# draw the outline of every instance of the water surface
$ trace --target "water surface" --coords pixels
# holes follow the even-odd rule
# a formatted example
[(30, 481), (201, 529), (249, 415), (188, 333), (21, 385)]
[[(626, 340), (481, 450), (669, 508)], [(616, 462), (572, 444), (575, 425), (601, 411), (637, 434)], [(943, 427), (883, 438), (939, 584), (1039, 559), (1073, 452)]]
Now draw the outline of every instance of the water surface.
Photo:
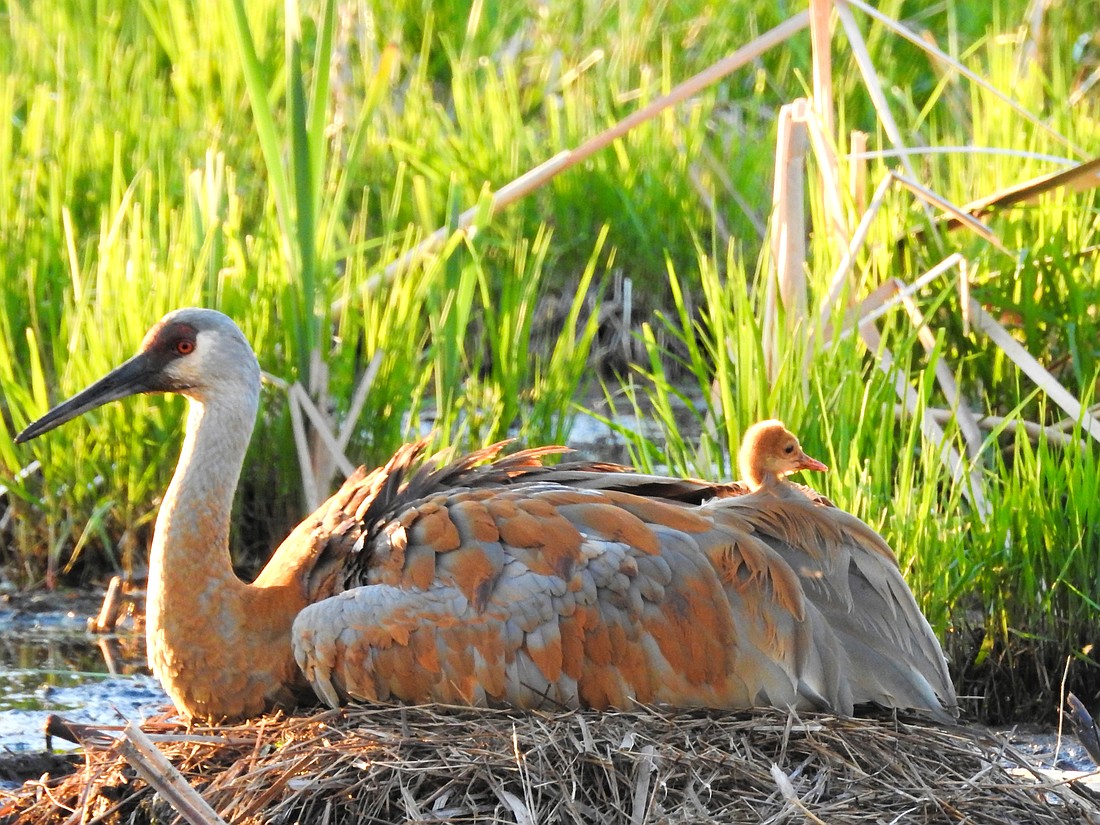
[[(89, 595), (62, 593), (9, 598), (0, 607), (0, 752), (42, 751), (46, 744), (43, 730), (46, 719), (52, 712), (72, 721), (90, 724), (122, 724), (131, 719), (141, 719), (163, 709), (169, 700), (145, 667), (144, 638), (130, 627), (111, 635), (93, 634), (87, 631), (88, 618), (95, 613), (101, 593)], [(55, 738), (52, 743), (55, 749), (71, 749), (77, 746)]]

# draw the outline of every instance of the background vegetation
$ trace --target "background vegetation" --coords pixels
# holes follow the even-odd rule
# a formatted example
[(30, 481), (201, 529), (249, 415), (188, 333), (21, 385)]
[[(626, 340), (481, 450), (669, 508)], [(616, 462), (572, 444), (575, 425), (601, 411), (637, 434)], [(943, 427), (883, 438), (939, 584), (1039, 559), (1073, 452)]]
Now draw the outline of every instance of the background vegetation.
[[(19, 586), (88, 581), (114, 569), (140, 569), (158, 500), (174, 465), (183, 408), (180, 400), (133, 399), (20, 448), (10, 438), (26, 423), (131, 355), (149, 324), (177, 305), (217, 306), (239, 321), (271, 376), (305, 383), (344, 424), (361, 377), (373, 360), (378, 371), (349, 430), (352, 460), (378, 464), (401, 442), (435, 427), (439, 443), (467, 447), (514, 434), (527, 443), (565, 440), (580, 407), (618, 428), (638, 465), (727, 478), (742, 430), (759, 417), (782, 416), (833, 470), (814, 484), (890, 539), (928, 616), (946, 638), (963, 687), (991, 694), (980, 710), (992, 717), (1050, 711), (1065, 664), (1087, 703), (1100, 701), (1093, 655), (1100, 586), (1100, 479), (1097, 444), (1068, 422), (1072, 446), (1010, 428), (1013, 421), (1055, 425), (1063, 416), (1003, 352), (963, 323), (956, 273), (917, 293), (936, 345), (926, 353), (908, 317), (896, 309), (878, 321), (893, 369), (854, 335), (826, 348), (819, 337), (780, 337), (781, 370), (770, 376), (765, 358), (767, 238), (778, 107), (811, 91), (810, 45), (805, 33), (631, 133), (511, 208), (491, 216), (486, 196), (558, 151), (575, 146), (803, 8), (802, 3), (620, 2), (503, 4), (455, 1), (303, 3), (284, 2), (16, 0), (0, 4), (0, 459), (6, 489), (0, 562)], [(913, 157), (919, 182), (960, 204), (1100, 153), (1100, 96), (1086, 84), (1097, 65), (1096, 21), (1083, 3), (1049, 2), (1037, 18), (1026, 0), (933, 4), (887, 0), (877, 8), (920, 33), (1037, 116), (1040, 126), (868, 18), (856, 16), (907, 144), (957, 150)], [(821, 183), (809, 175), (809, 316), (833, 319), (891, 275), (910, 281), (953, 251), (964, 256), (972, 294), (1085, 405), (1095, 396), (1100, 339), (1096, 198), (1088, 186), (996, 212), (989, 221), (1003, 248), (969, 231), (930, 232), (925, 210), (900, 186), (889, 189), (840, 303), (828, 304), (828, 283), (844, 252), (829, 240)], [(240, 492), (236, 553), (246, 571), (301, 514), (302, 487), (285, 390), (269, 386)], [(970, 464), (992, 507), (981, 519), (915, 417), (895, 415), (897, 375), (915, 389), (921, 407), (949, 407), (932, 375), (942, 362), (957, 379), (969, 408), (1006, 417)], [(872, 151), (890, 147), (846, 39), (834, 37), (833, 52), (840, 175), (862, 165), (867, 179), (843, 203), (850, 222), (897, 157), (847, 158), (850, 131), (867, 131)], [(473, 235), (452, 234), (439, 251), (388, 279), (382, 269), (428, 234), (481, 203)], [(954, 416), (944, 426), (948, 443), (966, 455)]]

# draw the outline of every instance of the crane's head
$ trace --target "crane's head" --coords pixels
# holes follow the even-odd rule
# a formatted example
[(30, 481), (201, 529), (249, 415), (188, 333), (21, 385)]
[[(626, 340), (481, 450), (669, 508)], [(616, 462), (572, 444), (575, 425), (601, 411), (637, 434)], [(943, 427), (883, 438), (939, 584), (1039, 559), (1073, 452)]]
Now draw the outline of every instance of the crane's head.
[(140, 393), (176, 392), (198, 401), (205, 401), (213, 394), (244, 396), (254, 400), (258, 395), (260, 376), (259, 367), (252, 349), (235, 323), (224, 314), (210, 309), (186, 308), (168, 314), (148, 331), (137, 354), (93, 384), (52, 409), (15, 436), (16, 443), (25, 442), (106, 403)]
[(757, 489), (770, 480), (778, 480), (792, 473), (803, 470), (828, 471), (827, 466), (805, 454), (797, 438), (779, 420), (767, 420), (755, 424), (746, 431), (739, 456), (740, 470), (752, 489)]

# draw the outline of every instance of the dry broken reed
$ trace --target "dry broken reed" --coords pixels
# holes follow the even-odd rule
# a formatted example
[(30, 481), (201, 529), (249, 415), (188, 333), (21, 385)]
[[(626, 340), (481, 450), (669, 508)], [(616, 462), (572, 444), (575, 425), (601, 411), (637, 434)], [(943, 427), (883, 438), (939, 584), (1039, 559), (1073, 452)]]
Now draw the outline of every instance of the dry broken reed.
[[(432, 707), (382, 707), (323, 711), (303, 716), (270, 716), (243, 725), (167, 730), (151, 737), (219, 816), (232, 823), (390, 823), (394, 822), (575, 823), (711, 822), (734, 823), (1029, 823), (1100, 822), (1100, 803), (1085, 787), (1014, 777), (1009, 770), (1027, 763), (1001, 740), (964, 728), (933, 728), (896, 718), (860, 719), (769, 711), (738, 713), (641, 711), (628, 713), (568, 712), (553, 714)], [(5, 802), (10, 821), (23, 823), (179, 821), (112, 748), (89, 750), (84, 768), (72, 777), (29, 783)]]

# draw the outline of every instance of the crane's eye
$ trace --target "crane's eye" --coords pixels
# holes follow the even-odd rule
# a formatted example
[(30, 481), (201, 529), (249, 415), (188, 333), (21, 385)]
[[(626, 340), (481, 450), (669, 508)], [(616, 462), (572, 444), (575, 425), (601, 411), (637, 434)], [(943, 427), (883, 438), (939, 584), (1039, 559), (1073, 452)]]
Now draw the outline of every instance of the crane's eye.
[(195, 341), (188, 339), (181, 339), (175, 343), (175, 351), (180, 355), (186, 356), (195, 351)]
[(793, 453), (794, 449), (794, 445), (793, 444), (789, 444), (784, 448), (784, 452), (789, 455)]

